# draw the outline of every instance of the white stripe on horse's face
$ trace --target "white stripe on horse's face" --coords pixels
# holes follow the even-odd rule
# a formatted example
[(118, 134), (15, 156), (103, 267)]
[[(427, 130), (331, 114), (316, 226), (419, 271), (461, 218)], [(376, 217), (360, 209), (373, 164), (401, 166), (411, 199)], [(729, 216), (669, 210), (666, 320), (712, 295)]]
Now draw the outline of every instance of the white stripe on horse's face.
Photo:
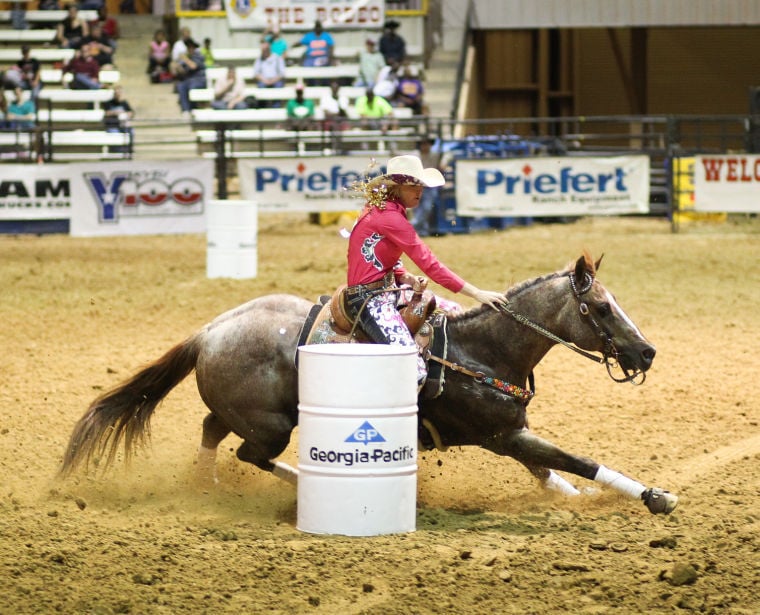
[(605, 294), (607, 298), (608, 303), (612, 306), (614, 312), (618, 314), (623, 321), (639, 336), (643, 338), (644, 336), (627, 314), (621, 307), (617, 302), (611, 293), (605, 288)]

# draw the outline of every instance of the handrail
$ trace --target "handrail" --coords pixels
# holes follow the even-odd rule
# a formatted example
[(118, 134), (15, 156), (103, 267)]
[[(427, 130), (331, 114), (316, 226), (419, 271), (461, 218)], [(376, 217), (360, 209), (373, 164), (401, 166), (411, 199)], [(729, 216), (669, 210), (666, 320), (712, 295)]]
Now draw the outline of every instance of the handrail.
[(467, 61), (467, 53), (472, 40), (472, 32), (470, 26), (474, 7), (473, 0), (468, 0), (462, 42), (458, 64), (451, 110), (450, 117), (453, 121), (457, 119), (456, 115), (459, 107), (461, 92), (465, 77), (465, 73)]

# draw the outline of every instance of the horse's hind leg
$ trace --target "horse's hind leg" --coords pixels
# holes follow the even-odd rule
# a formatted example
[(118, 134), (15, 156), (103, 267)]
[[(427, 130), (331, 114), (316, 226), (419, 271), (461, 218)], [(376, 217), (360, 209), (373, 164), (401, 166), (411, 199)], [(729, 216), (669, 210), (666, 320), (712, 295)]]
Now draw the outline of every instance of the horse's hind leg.
[(669, 514), (677, 504), (676, 496), (660, 489), (647, 488), (640, 483), (617, 472), (595, 462), (589, 458), (573, 455), (564, 451), (555, 445), (536, 436), (526, 429), (517, 430), (500, 440), (500, 445), (488, 448), (500, 454), (511, 456), (522, 463), (547, 486), (557, 488), (561, 491), (572, 493), (569, 483), (548, 469), (553, 469), (568, 472), (610, 487), (630, 498), (642, 500), (651, 512)]
[(298, 471), (282, 461), (274, 461), (285, 449), (289, 443), (293, 427), (291, 424), (288, 429), (268, 430), (266, 439), (261, 437), (261, 433), (257, 432), (257, 440), (245, 440), (235, 453), (240, 460), (250, 463), (263, 470), (270, 472), (277, 477), (295, 485), (297, 484)]
[(203, 483), (211, 482), (218, 483), (216, 472), (216, 458), (218, 446), (231, 431), (227, 424), (213, 413), (209, 413), (204, 419), (201, 443), (198, 450), (197, 461), (197, 470), (196, 474), (199, 481)]

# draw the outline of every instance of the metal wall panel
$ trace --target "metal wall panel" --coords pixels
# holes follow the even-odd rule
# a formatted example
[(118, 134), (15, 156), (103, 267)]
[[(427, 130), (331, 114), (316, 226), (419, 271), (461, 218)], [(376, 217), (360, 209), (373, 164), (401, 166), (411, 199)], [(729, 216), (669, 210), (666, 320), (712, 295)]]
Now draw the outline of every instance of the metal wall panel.
[(707, 25), (760, 25), (760, 0), (473, 0), (475, 8), (472, 27), (476, 29), (574, 28), (588, 27), (686, 26)]

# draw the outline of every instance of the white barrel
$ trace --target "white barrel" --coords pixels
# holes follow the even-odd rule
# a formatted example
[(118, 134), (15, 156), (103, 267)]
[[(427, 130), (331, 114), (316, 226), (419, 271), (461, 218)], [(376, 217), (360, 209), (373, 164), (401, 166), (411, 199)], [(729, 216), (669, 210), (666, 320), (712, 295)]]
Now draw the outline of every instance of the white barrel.
[(299, 406), (297, 528), (308, 533), (365, 536), (411, 532), (416, 529), (417, 437), (416, 349), (378, 344), (327, 344), (299, 346)]
[(256, 202), (236, 200), (210, 200), (207, 210), (207, 278), (229, 278), (242, 279), (255, 278), (257, 274), (257, 234), (258, 208)]

